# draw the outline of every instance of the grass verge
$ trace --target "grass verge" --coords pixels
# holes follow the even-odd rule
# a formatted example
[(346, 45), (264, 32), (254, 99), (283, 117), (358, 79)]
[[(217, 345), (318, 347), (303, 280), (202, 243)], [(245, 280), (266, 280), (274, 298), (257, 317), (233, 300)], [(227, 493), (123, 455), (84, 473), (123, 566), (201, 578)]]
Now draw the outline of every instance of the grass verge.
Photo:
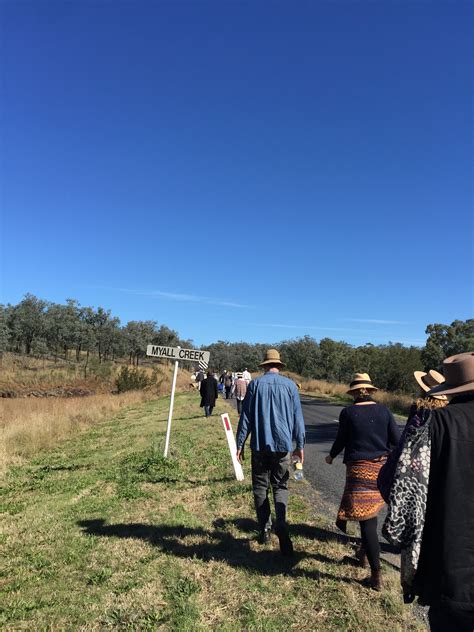
[[(177, 394), (169, 460), (162, 457), (169, 398), (132, 405), (25, 464), (9, 468), (2, 491), (3, 527), (2, 545), (5, 553), (0, 581), (0, 624), (4, 630), (200, 630), (277, 632), (290, 629), (307, 630), (379, 631), (389, 626), (394, 631), (422, 630), (400, 598), (396, 573), (386, 569), (387, 587), (379, 595), (361, 586), (365, 572), (348, 562), (352, 549), (335, 539), (312, 515), (310, 504), (293, 485), (289, 515), (297, 555), (290, 562), (279, 555), (276, 539), (262, 548), (254, 541), (255, 527), (247, 462), (245, 484), (235, 482), (219, 416), (206, 420), (198, 406), (200, 398), (195, 394)], [(225, 411), (225, 402), (219, 401), (216, 413)]]

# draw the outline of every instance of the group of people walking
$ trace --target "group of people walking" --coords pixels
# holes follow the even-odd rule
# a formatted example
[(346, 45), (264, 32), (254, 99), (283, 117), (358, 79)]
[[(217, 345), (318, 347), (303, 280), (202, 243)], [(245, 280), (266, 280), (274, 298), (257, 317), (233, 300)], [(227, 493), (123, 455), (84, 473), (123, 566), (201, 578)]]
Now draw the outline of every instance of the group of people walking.
[(234, 374), (230, 371), (224, 371), (218, 380), (216, 374), (209, 368), (207, 372), (207, 377), (198, 373), (196, 380), (199, 384), (199, 389), (201, 397), (200, 407), (204, 408), (204, 413), (206, 417), (212, 416), (212, 414), (219, 391), (225, 392), (225, 398), (228, 399), (235, 397), (237, 404), (238, 413), (240, 414), (242, 409), (242, 403), (246, 395), (247, 387), (251, 380), (251, 375), (245, 367), (245, 370)]
[[(361, 532), (361, 545), (356, 554), (361, 566), (371, 566), (366, 584), (377, 592), (382, 589), (379, 540), (377, 530), (377, 516), (386, 502), (389, 508), (382, 530), (386, 539), (401, 550), (401, 581), (405, 602), (411, 602), (417, 596), (420, 603), (428, 606), (431, 631), (473, 632), (474, 625), (474, 353), (468, 352), (444, 360), (443, 375), (433, 370), (415, 372), (414, 377), (420, 387), (421, 395), (413, 404), (404, 431), (400, 432), (391, 411), (373, 399), (376, 388), (367, 373), (356, 373), (347, 390), (355, 401), (340, 412), (338, 434), (325, 461), (330, 465), (343, 450), (346, 469), (346, 483), (335, 524), (345, 533), (347, 521), (359, 521)], [(250, 436), (252, 483), (258, 526), (258, 540), (262, 545), (270, 540), (272, 528), (269, 489), (273, 491), (275, 510), (274, 530), (283, 555), (292, 556), (293, 546), (286, 518), (291, 460), (304, 461), (305, 428), (299, 393), (294, 382), (278, 373), (284, 365), (277, 350), (270, 348), (260, 366), (265, 373), (249, 383), (243, 403), (236, 435), (237, 457), (241, 461), (246, 440)]]

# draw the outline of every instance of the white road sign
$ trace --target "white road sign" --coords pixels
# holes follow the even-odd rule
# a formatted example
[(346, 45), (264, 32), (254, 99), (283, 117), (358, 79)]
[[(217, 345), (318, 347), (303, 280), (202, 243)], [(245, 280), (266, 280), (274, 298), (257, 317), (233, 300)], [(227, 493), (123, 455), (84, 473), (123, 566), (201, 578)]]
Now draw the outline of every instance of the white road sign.
[(197, 363), (202, 370), (206, 370), (209, 364), (210, 352), (190, 349), (183, 349), (180, 347), (170, 347), (154, 345), (149, 344), (147, 348), (146, 354), (153, 357), (174, 360), (174, 367), (167, 427), (164, 451), (164, 458), (168, 456), (171, 426), (178, 368), (179, 361), (188, 361)]
[(171, 347), (152, 345), (147, 345), (147, 356), (178, 361), (190, 361), (199, 364), (200, 368), (206, 369), (209, 365), (210, 351), (205, 351), (190, 349), (185, 349), (178, 347)]

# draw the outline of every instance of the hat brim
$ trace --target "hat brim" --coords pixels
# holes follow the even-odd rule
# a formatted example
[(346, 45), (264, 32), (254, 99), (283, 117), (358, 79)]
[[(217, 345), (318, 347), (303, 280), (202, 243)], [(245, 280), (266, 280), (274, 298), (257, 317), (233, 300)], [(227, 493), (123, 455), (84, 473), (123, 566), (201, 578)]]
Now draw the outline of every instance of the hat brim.
[(285, 365), (284, 363), (278, 360), (268, 360), (261, 362), (258, 366), (258, 367), (262, 367), (270, 364), (273, 365), (278, 365), (284, 367)]
[(421, 379), (427, 375), (427, 373), (423, 371), (414, 371), (414, 377), (416, 381), (420, 387), (424, 392), (428, 392), (430, 389)]
[(378, 391), (379, 389), (371, 384), (367, 383), (361, 383), (346, 391), (347, 395), (358, 390), (363, 389)]
[(453, 386), (446, 382), (428, 391), (428, 395), (432, 396), (437, 395), (448, 395), (461, 393), (474, 392), (474, 381), (463, 385), (457, 386)]

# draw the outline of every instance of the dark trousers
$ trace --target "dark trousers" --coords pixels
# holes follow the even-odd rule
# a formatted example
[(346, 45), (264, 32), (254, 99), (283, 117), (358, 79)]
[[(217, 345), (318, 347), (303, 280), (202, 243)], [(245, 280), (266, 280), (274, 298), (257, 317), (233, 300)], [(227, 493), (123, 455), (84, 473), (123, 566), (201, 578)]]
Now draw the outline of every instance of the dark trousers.
[(205, 416), (207, 417), (212, 415), (212, 412), (214, 407), (212, 406), (204, 406)]
[(439, 605), (429, 607), (428, 618), (431, 632), (472, 632), (474, 629), (474, 611), (469, 611), (453, 610), (447, 606)]
[(270, 503), (268, 498), (270, 485), (272, 489), (275, 507), (276, 521), (276, 527), (286, 527), (286, 513), (288, 501), (288, 488), (290, 457), (290, 452), (264, 452), (252, 451), (252, 483), (257, 519), (260, 530), (271, 527), (271, 514)]
[(380, 570), (380, 547), (377, 530), (377, 516), (370, 519), (360, 522), (362, 546), (366, 553), (371, 570)]
[(231, 390), (232, 387), (231, 386), (227, 387), (226, 385), (225, 389), (226, 399), (228, 399), (230, 398)]
[(237, 410), (239, 415), (241, 414), (242, 410), (242, 408), (243, 400), (237, 399)]

